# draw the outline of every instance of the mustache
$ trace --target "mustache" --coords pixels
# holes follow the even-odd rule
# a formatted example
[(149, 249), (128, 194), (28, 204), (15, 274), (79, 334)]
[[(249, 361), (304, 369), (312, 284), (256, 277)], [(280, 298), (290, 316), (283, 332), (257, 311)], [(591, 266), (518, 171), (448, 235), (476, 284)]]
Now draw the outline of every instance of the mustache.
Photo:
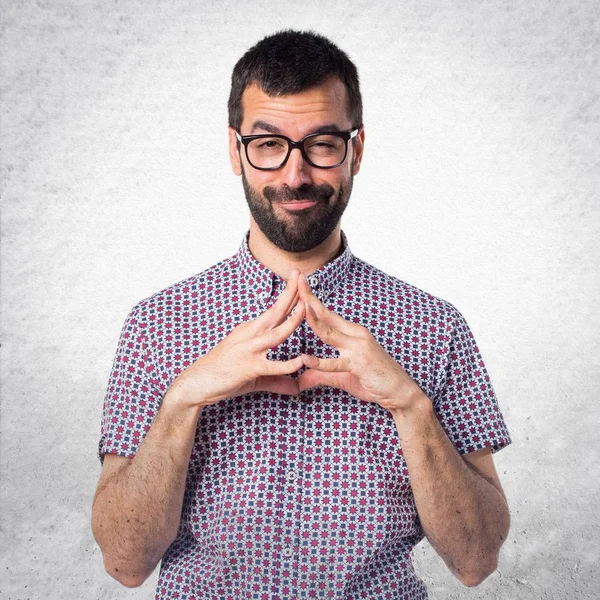
[(287, 185), (280, 188), (276, 188), (271, 186), (266, 186), (263, 191), (264, 196), (271, 202), (284, 201), (305, 200), (325, 201), (334, 194), (334, 188), (330, 185), (325, 183), (318, 185), (303, 185), (298, 188), (291, 188)]

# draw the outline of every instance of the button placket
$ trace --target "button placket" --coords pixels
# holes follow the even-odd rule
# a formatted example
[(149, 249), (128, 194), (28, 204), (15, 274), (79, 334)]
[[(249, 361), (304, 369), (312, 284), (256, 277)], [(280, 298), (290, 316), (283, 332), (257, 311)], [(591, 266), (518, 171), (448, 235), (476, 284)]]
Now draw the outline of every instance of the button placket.
[[(291, 597), (295, 597), (293, 590), (296, 576), (294, 566), (296, 558), (296, 550), (298, 542), (298, 528), (297, 509), (295, 502), (300, 475), (298, 465), (300, 460), (299, 453), (299, 447), (302, 443), (301, 436), (301, 417), (302, 407), (300, 394), (282, 397), (281, 409), (287, 412), (284, 425), (288, 431), (283, 436), (279, 450), (279, 462), (281, 469), (279, 473), (278, 489), (281, 498), (277, 504), (279, 514), (275, 522), (276, 530), (276, 542), (278, 543), (281, 566), (281, 585), (292, 590)], [(283, 360), (289, 360), (301, 354), (305, 345), (303, 326), (299, 325), (297, 329), (285, 340), (281, 344), (278, 359)], [(279, 293), (284, 293), (285, 286), (282, 281), (276, 288)]]
[[(293, 574), (291, 579), (297, 583), (299, 581), (302, 556), (299, 552), (301, 524), (303, 520), (304, 504), (302, 496), (304, 492), (302, 480), (304, 473), (301, 467), (304, 462), (304, 433), (306, 425), (304, 417), (305, 407), (302, 401), (305, 391), (294, 397), (294, 413), (298, 422), (297, 430), (298, 434), (298, 441), (296, 445), (296, 457), (294, 462), (295, 466), (288, 465), (285, 475), (286, 484), (288, 488), (293, 488), (294, 508), (294, 516), (291, 520), (291, 537), (282, 550), (282, 554)], [(306, 352), (306, 340), (307, 324), (305, 318), (294, 334), (299, 338), (300, 353)], [(292, 593), (291, 597), (295, 599), (296, 595)]]
[[(308, 390), (304, 393), (300, 422), (300, 438), (301, 442), (298, 450), (299, 464), (303, 466), (302, 473), (302, 484), (299, 488), (298, 495), (299, 499), (298, 510), (299, 517), (298, 526), (299, 537), (297, 542), (296, 555), (297, 568), (295, 573), (300, 591), (303, 585), (310, 587), (311, 583), (309, 578), (310, 570), (310, 552), (306, 553), (309, 548), (307, 539), (302, 536), (309, 522), (305, 519), (306, 513), (313, 514), (312, 503), (314, 499), (311, 492), (315, 483), (311, 466), (307, 463), (306, 444), (310, 445), (309, 438), (305, 438), (305, 431), (311, 428), (314, 434), (314, 426), (309, 424), (306, 415), (312, 411), (312, 404), (314, 400), (314, 390)], [(301, 333), (302, 331), (303, 352), (311, 355), (315, 354), (315, 339), (309, 340), (307, 333), (312, 330), (305, 319), (302, 323)], [(313, 293), (317, 294), (314, 288)]]

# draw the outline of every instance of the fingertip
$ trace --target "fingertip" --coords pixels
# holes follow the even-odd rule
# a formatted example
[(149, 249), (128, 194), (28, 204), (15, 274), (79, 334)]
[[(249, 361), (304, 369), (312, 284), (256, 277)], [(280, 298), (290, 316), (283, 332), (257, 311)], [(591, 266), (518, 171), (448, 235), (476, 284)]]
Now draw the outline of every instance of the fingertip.
[(304, 317), (304, 311), (305, 307), (303, 302), (299, 301), (293, 308), (291, 311), (290, 316), (293, 317), (297, 317), (301, 316), (302, 320)]

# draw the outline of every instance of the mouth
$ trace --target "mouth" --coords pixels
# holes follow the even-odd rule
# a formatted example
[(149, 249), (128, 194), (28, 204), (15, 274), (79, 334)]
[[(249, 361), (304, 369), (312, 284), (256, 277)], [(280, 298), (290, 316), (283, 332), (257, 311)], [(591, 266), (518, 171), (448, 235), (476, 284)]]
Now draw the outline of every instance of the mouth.
[(317, 204), (319, 201), (309, 200), (311, 201), (305, 200), (299, 201), (282, 201), (278, 203), (288, 210), (296, 211), (311, 207)]

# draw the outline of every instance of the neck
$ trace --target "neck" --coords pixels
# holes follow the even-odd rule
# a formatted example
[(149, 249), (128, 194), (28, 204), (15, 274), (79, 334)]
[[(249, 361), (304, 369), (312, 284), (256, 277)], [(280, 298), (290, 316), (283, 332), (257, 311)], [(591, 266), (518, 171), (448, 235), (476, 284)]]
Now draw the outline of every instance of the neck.
[(255, 258), (269, 269), (284, 279), (288, 280), (290, 271), (295, 267), (302, 273), (309, 275), (340, 255), (343, 251), (340, 224), (322, 244), (308, 251), (297, 253), (285, 251), (276, 246), (264, 235), (251, 218), (250, 233), (248, 243), (250, 251)]

